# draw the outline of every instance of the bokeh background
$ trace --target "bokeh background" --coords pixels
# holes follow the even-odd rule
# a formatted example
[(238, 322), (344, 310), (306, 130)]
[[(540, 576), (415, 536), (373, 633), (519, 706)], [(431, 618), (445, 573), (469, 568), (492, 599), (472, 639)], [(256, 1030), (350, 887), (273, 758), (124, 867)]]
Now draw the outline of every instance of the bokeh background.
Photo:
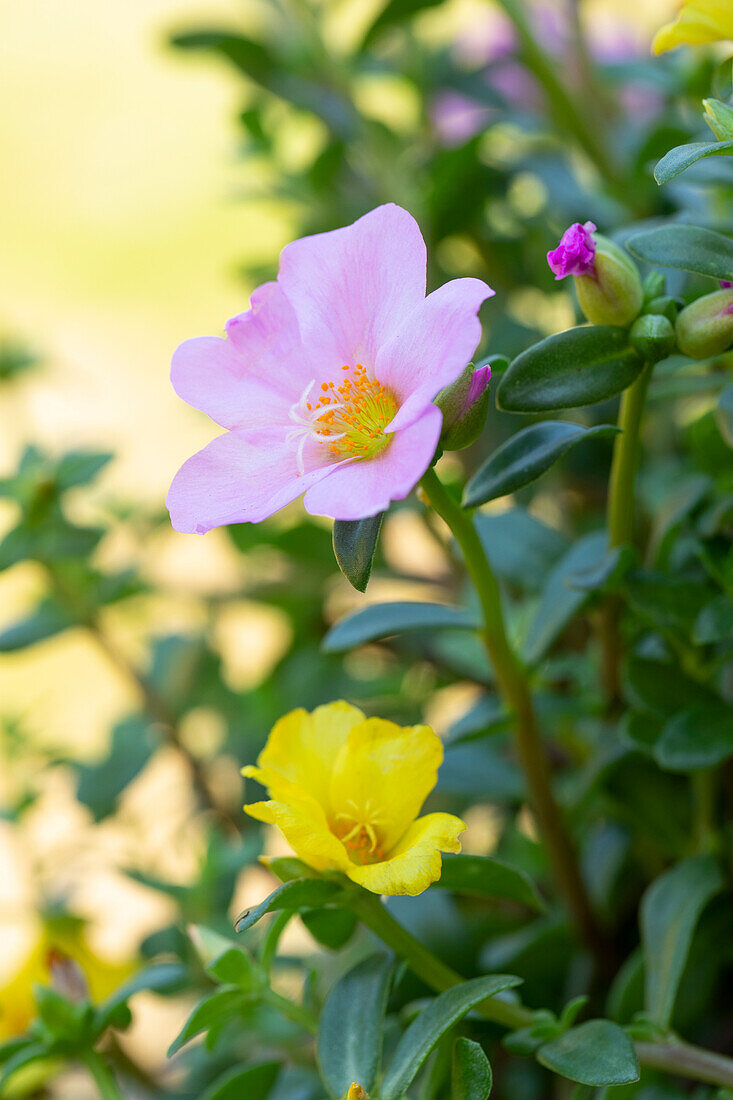
[[(186, 336), (220, 331), (226, 318), (246, 307), (253, 267), (267, 268), (299, 225), (297, 195), (289, 202), (271, 190), (269, 169), (241, 152), (236, 123), (247, 96), (215, 57), (184, 55), (168, 46), (169, 35), (204, 23), (249, 29), (260, 22), (264, 7), (252, 0), (25, 0), (2, 0), (0, 48), (0, 332), (31, 346), (41, 365), (2, 390), (0, 409), (0, 475), (13, 468), (23, 445), (31, 440), (54, 451), (83, 446), (114, 450), (116, 457), (91, 489), (70, 498), (71, 512), (82, 522), (131, 500), (156, 514), (180, 461), (211, 438), (210, 422), (178, 401), (167, 380), (172, 349)], [(110, 727), (134, 705), (135, 689), (82, 631), (69, 631), (26, 650), (0, 656), (0, 720), (24, 729), (24, 783), (37, 755), (33, 806), (17, 820), (0, 822), (0, 979), (13, 971), (37, 933), (35, 910), (41, 881), (72, 893), (75, 910), (89, 918), (93, 945), (109, 962), (125, 962), (144, 936), (172, 918), (170, 899), (131, 880), (121, 869), (130, 862), (182, 882), (195, 873), (203, 842), (184, 765), (174, 751), (160, 751), (127, 792), (121, 811), (98, 826), (76, 799), (74, 779), (66, 766), (48, 766), (48, 752), (93, 760), (105, 749)], [(106, 567), (134, 559), (147, 579), (158, 586), (153, 597), (105, 612), (108, 631), (131, 657), (142, 656), (145, 636), (200, 626), (210, 598), (233, 596), (216, 626), (226, 681), (236, 691), (248, 690), (266, 675), (288, 644), (288, 619), (265, 600), (239, 599), (248, 566), (220, 530), (201, 537), (175, 535), (162, 524), (142, 543), (122, 529), (102, 547)], [(668, 0), (588, 0), (585, 14), (601, 40), (619, 20), (642, 49), (674, 5)], [(132, 1035), (125, 1040), (145, 1065), (157, 1066), (186, 1004), (142, 998)], [(482, 0), (451, 0), (418, 16), (413, 32), (431, 43), (469, 37), (488, 10)], [(0, 574), (0, 630), (36, 601), (44, 581), (36, 564), (23, 563)], [(357, 37), (379, 5), (369, 0), (328, 0), (334, 49)], [(391, 545), (395, 561), (410, 561), (429, 581), (438, 551), (407, 515)], [(376, 117), (409, 117), (413, 107), (403, 86), (365, 78), (360, 106)], [(548, 331), (573, 314), (569, 297), (561, 292), (530, 299), (533, 314), (546, 310)], [(297, 165), (310, 139), (308, 129), (283, 123), (281, 157)], [(222, 733), (214, 711), (196, 715), (192, 736), (196, 745), (216, 744)], [(256, 868), (241, 881), (233, 909), (259, 894)], [(0, 802), (17, 794), (17, 773), (11, 764), (0, 773)], [(478, 849), (492, 824), (480, 813), (473, 824)], [(221, 785), (237, 784), (235, 760), (222, 765)], [(2, 504), (0, 530), (12, 523), (12, 506)], [(71, 1082), (68, 1095), (80, 1096), (83, 1084)], [(376, 588), (375, 599), (399, 589)]]

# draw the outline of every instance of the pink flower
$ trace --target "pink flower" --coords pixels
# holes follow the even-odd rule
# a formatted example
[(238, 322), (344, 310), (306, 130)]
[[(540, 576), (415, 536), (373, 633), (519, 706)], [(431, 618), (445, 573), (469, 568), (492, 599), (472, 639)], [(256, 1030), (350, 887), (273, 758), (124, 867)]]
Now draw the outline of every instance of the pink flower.
[(176, 530), (201, 533), (223, 524), (261, 521), (304, 493), (306, 511), (348, 521), (374, 515), (407, 496), (430, 464), (440, 437), (442, 415), (432, 401), (438, 392), (460, 375), (480, 340), (479, 305), (494, 292), (478, 278), (455, 279), (426, 296), (426, 249), (418, 225), (409, 213), (394, 204), (379, 207), (347, 227), (295, 241), (282, 250), (277, 281), (264, 284), (251, 296), (251, 308), (227, 322), (227, 338), (201, 337), (184, 342), (173, 355), (171, 378), (180, 397), (229, 430), (185, 463), (174, 478), (166, 502)]
[(557, 248), (547, 253), (548, 263), (558, 281), (569, 275), (580, 276), (587, 274), (592, 270), (595, 260), (596, 246), (591, 234), (597, 229), (593, 222), (588, 221), (583, 225), (574, 222), (564, 233)]

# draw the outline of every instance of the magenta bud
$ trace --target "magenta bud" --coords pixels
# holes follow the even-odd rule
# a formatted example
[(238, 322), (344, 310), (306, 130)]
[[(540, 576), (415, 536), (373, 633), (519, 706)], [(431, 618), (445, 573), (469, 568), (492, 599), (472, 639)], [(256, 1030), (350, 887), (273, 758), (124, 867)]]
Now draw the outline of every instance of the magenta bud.
[(575, 223), (565, 231), (556, 249), (547, 253), (548, 263), (557, 281), (569, 276), (580, 276), (588, 274), (594, 267), (596, 251), (596, 245), (593, 235), (597, 226), (588, 220), (585, 224)]

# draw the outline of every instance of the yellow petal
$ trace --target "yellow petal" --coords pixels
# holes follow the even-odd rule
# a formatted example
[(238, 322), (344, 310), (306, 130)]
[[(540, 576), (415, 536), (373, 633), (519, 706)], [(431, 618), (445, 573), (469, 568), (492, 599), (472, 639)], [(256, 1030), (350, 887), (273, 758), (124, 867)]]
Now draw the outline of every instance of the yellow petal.
[(684, 4), (676, 20), (662, 28), (655, 37), (652, 48), (658, 54), (682, 44), (697, 45), (720, 40), (733, 39), (733, 9), (727, 0), (694, 0), (696, 1)]
[(370, 718), (354, 727), (336, 762), (331, 787), (332, 824), (336, 827), (352, 822), (361, 824), (368, 823), (374, 828), (379, 846), (385, 853), (391, 851), (417, 816), (425, 799), (436, 784), (438, 769), (443, 759), (443, 748), (439, 737), (428, 726), (402, 727), (380, 718)]
[(258, 759), (259, 767), (273, 771), (306, 790), (328, 811), (330, 777), (335, 761), (353, 726), (365, 720), (363, 712), (342, 700), (316, 708), (311, 715), (303, 709), (295, 710), (278, 721), (271, 731), (266, 745)]
[(351, 865), (344, 846), (329, 830), (324, 812), (315, 802), (310, 810), (272, 800), (244, 806), (245, 812), (257, 820), (277, 826), (283, 834), (299, 858), (315, 870), (320, 871), (330, 869), (346, 871)]
[(441, 852), (459, 853), (461, 845), (458, 838), (467, 826), (458, 818), (447, 813), (433, 813), (420, 818), (412, 824), (389, 858), (381, 862), (362, 866), (351, 864), (346, 872), (351, 879), (374, 893), (394, 895), (418, 895), (441, 877)]

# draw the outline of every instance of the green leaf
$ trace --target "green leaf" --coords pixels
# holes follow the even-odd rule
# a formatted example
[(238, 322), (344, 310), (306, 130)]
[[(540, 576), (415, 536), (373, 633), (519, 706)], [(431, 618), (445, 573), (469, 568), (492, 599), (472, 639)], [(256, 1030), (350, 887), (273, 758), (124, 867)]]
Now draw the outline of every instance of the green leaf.
[(477, 630), (479, 621), (474, 613), (444, 605), (425, 602), (399, 602), (371, 605), (340, 621), (327, 632), (321, 647), (328, 653), (342, 652), (360, 645), (410, 631), (432, 631), (440, 629), (460, 629)]
[(333, 527), (333, 545), (335, 557), (341, 571), (354, 588), (361, 592), (365, 592), (371, 573), (373, 560), (382, 523), (384, 512), (375, 516), (353, 521), (335, 520)]
[(241, 990), (223, 987), (199, 1003), (192, 1011), (181, 1030), (168, 1049), (168, 1057), (172, 1057), (185, 1044), (197, 1035), (237, 1015), (238, 1011), (253, 998)]
[(183, 964), (170, 962), (154, 964), (139, 971), (121, 985), (97, 1007), (97, 1027), (104, 1028), (117, 1011), (120, 1006), (125, 1004), (131, 997), (140, 992), (154, 992), (162, 994), (178, 991), (188, 978), (188, 970)]
[(717, 425), (721, 435), (728, 445), (733, 447), (733, 384), (725, 387), (720, 394), (715, 412), (715, 417)]
[(615, 396), (633, 382), (643, 368), (642, 359), (629, 344), (629, 336), (625, 329), (609, 326), (587, 326), (571, 329), (546, 338), (519, 355), (512, 363), (499, 384), (496, 398), (499, 408), (512, 412), (539, 412), (591, 405)]
[(699, 645), (728, 641), (733, 637), (733, 598), (727, 595), (720, 595), (704, 606), (696, 619), (693, 630), (693, 640)]
[(215, 958), (211, 963), (206, 966), (206, 972), (219, 983), (237, 986), (245, 992), (251, 992), (261, 987), (263, 983), (263, 975), (255, 961), (249, 954), (237, 947), (230, 947)]
[(303, 923), (313, 937), (318, 943), (332, 950), (337, 950), (346, 944), (351, 938), (357, 926), (358, 919), (352, 911), (347, 909), (322, 909), (305, 910), (299, 914)]
[(647, 889), (642, 899), (640, 913), (641, 934), (645, 965), (645, 1007), (654, 1022), (665, 1030), (670, 1025), (677, 992), (698, 920), (708, 903), (725, 885), (718, 863), (711, 857), (701, 856), (687, 859), (658, 877)]
[(476, 513), (474, 520), (482, 545), (497, 576), (528, 591), (536, 591), (542, 588), (546, 576), (561, 556), (570, 546), (569, 540), (560, 532), (539, 520), (522, 509), (516, 508), (498, 513)]
[(77, 794), (78, 800), (89, 808), (97, 821), (112, 813), (115, 809), (119, 795), (125, 788), (143, 769), (160, 743), (159, 737), (150, 722), (143, 717), (135, 716), (119, 722), (112, 730), (110, 745), (106, 755), (96, 764), (77, 764), (78, 781)]
[(280, 1063), (272, 1061), (255, 1064), (242, 1069), (236, 1067), (226, 1072), (215, 1080), (200, 1096), (199, 1100), (265, 1100), (274, 1086), (281, 1067)]
[(635, 235), (627, 241), (627, 247), (635, 255), (651, 264), (679, 269), (724, 280), (730, 280), (733, 276), (733, 241), (717, 232), (684, 224), (673, 224), (658, 227)]
[(537, 479), (570, 449), (584, 439), (591, 437), (612, 435), (620, 430), (612, 425), (602, 425), (590, 428), (562, 421), (546, 421), (531, 425), (512, 436), (487, 459), (466, 485), (463, 500), (463, 507), (473, 507), (514, 492)]
[(521, 979), (512, 976), (490, 975), (464, 982), (448, 990), (433, 1000), (429, 1006), (420, 1013), (400, 1039), (384, 1078), (380, 1092), (380, 1100), (399, 1100), (404, 1094), (429, 1055), (442, 1036), (472, 1009), (489, 997), (521, 984)]
[(56, 635), (73, 625), (69, 615), (53, 599), (47, 598), (42, 600), (31, 614), (5, 628), (0, 634), (0, 652), (9, 652), (22, 649)]
[(640, 1074), (638, 1061), (631, 1039), (619, 1026), (607, 1020), (588, 1021), (568, 1031), (559, 1038), (542, 1046), (537, 1053), (537, 1060), (547, 1068), (573, 1081), (590, 1086), (620, 1085), (638, 1081)]
[(546, 579), (541, 599), (528, 633), (524, 648), (524, 659), (531, 664), (540, 660), (572, 619), (583, 607), (590, 597), (588, 592), (570, 586), (571, 580), (575, 574), (598, 567), (605, 557), (606, 549), (606, 536), (604, 532), (593, 532), (578, 540), (558, 562)]
[(0, 1090), (2, 1090), (7, 1082), (14, 1074), (25, 1066), (37, 1061), (51, 1057), (46, 1044), (38, 1042), (29, 1044), (18, 1050), (9, 1058), (4, 1063), (0, 1077)]
[(628, 660), (625, 672), (625, 693), (631, 703), (637, 708), (662, 717), (671, 716), (680, 710), (698, 706), (707, 706), (714, 702), (716, 697), (706, 688), (685, 676), (676, 664), (633, 657)]
[(482, 897), (510, 899), (539, 912), (546, 912), (546, 906), (535, 886), (525, 872), (493, 857), (445, 854), (442, 858), (442, 868), (441, 877), (433, 886)]
[(451, 1085), (451, 1100), (488, 1100), (492, 1087), (492, 1070), (488, 1059), (480, 1044), (461, 1036), (456, 1041), (453, 1050)]
[(637, 553), (632, 547), (624, 545), (610, 548), (595, 566), (578, 571), (568, 578), (568, 584), (573, 588), (588, 592), (610, 592), (616, 590), (625, 576), (637, 563)]
[(716, 706), (704, 707), (682, 711), (668, 721), (654, 747), (654, 756), (660, 766), (668, 770), (684, 772), (718, 765), (733, 755), (733, 716), (730, 705), (721, 703)]
[(318, 1058), (323, 1080), (334, 1097), (341, 1098), (352, 1082), (357, 1082), (368, 1092), (372, 1091), (378, 1077), (381, 1058), (384, 1019), (394, 963), (391, 956), (380, 953), (369, 956), (352, 969), (332, 987), (322, 1012), (318, 1035)]
[(437, 6), (443, 0), (387, 0), (385, 6), (368, 29), (363, 39), (361, 49), (366, 50), (380, 34), (383, 30), (400, 23), (422, 10)]
[(274, 911), (307, 909), (321, 906), (327, 902), (332, 902), (345, 891), (343, 885), (335, 881), (321, 878), (304, 878), (287, 881), (280, 886), (260, 904), (243, 912), (238, 918), (235, 924), (235, 930), (239, 933), (244, 932), (255, 924), (265, 915)]
[(81, 450), (68, 452), (61, 456), (56, 467), (55, 476), (56, 484), (61, 491), (88, 484), (96, 478), (98, 474), (113, 458), (113, 453), (86, 451)]
[(657, 183), (661, 185), (674, 178), (693, 164), (700, 160), (711, 156), (728, 155), (733, 155), (733, 141), (694, 143), (681, 145), (671, 150), (657, 163), (654, 174)]

